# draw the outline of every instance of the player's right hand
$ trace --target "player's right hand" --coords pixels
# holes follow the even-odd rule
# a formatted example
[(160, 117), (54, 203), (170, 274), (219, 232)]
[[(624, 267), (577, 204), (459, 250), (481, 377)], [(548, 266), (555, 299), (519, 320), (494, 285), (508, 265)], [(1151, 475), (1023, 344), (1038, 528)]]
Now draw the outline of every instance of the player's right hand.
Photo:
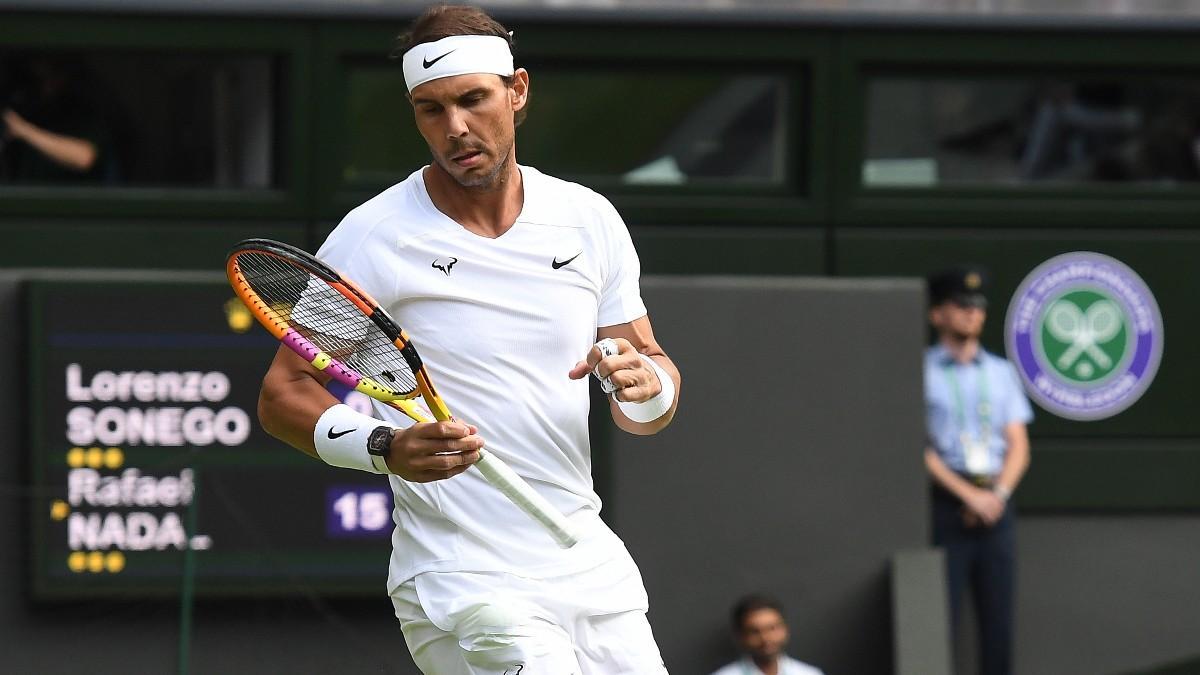
[(461, 473), (480, 459), (480, 450), (486, 445), (475, 426), (456, 421), (442, 421), (416, 424), (406, 429), (397, 430), (393, 437), (386, 462), (390, 471), (408, 481), (422, 483), (451, 478)]

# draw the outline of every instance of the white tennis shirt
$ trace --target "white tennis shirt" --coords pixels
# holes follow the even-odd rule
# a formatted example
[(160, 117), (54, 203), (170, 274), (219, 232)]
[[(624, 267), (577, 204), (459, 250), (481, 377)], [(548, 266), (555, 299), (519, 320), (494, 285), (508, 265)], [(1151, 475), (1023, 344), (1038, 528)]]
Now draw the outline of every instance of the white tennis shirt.
[[(513, 227), (495, 240), (474, 234), (436, 209), (429, 196), (420, 170), (347, 214), (316, 255), (370, 293), (408, 333), (430, 373), (433, 383), (457, 419), (477, 425), (488, 448), (584, 530), (583, 541), (563, 551), (544, 529), (471, 470), (451, 479), (421, 485), (390, 477), (395, 499), (393, 544), (388, 585), (389, 592), (418, 573), (429, 571), (503, 571), (535, 578), (585, 571), (624, 552), (623, 544), (598, 518), (601, 503), (593, 488), (588, 430), (589, 379), (570, 380), (567, 373), (596, 341), (597, 327), (626, 323), (646, 314), (639, 287), (640, 264), (625, 223), (606, 199), (586, 188), (522, 167), (524, 206)], [(411, 422), (392, 409), (375, 402), (375, 414), (404, 427)]]

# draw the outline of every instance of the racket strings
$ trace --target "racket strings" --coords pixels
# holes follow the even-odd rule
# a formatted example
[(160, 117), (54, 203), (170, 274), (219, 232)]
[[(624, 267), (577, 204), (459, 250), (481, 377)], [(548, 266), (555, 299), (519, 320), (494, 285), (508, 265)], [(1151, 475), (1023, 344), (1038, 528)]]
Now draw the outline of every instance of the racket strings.
[(359, 307), (330, 285), (304, 268), (272, 255), (250, 251), (238, 255), (238, 265), (247, 284), (283, 321), (319, 349), (397, 395), (410, 395), (418, 388), (415, 375), (392, 341)]

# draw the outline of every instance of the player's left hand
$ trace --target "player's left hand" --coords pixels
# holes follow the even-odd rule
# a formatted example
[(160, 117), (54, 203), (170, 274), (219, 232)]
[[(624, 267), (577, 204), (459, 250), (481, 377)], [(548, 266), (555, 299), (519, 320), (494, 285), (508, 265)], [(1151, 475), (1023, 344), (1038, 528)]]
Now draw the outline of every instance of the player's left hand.
[(585, 377), (592, 372), (602, 381), (606, 378), (611, 382), (613, 389), (612, 395), (617, 401), (639, 403), (650, 399), (662, 391), (662, 385), (655, 370), (645, 363), (633, 345), (626, 338), (610, 338), (617, 345), (617, 354), (604, 356), (598, 346), (592, 346), (584, 360), (579, 361), (568, 373), (570, 378), (577, 380)]

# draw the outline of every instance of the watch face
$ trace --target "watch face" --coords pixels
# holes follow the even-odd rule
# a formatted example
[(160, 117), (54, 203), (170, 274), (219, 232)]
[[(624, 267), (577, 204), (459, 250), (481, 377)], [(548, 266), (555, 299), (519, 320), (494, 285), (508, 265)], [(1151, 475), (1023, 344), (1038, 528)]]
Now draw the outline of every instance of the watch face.
[(394, 429), (385, 426), (381, 426), (372, 431), (369, 437), (367, 445), (369, 454), (383, 456), (387, 454), (394, 433)]

